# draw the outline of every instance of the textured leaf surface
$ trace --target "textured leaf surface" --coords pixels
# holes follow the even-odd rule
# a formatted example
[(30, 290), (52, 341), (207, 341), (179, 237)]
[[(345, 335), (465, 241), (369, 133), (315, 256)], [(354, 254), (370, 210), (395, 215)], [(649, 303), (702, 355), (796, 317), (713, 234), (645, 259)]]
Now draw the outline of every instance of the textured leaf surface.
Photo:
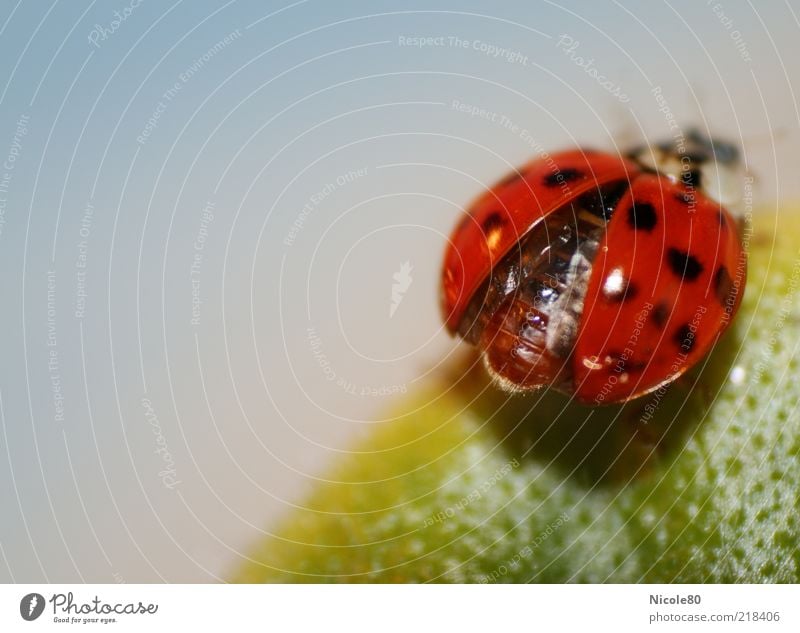
[(405, 403), (400, 416), (378, 425), (369, 439), (346, 457), (304, 503), (281, 523), (274, 535), (258, 545), (232, 580), (243, 582), (605, 582), (800, 582), (800, 426), (798, 372), (800, 258), (800, 214), (758, 215), (748, 246), (750, 253), (748, 285), (738, 319), (705, 362), (665, 392), (626, 405), (593, 409), (573, 404), (558, 394), (546, 393), (509, 399), (488, 385), (480, 369), (465, 370), (473, 359), (450, 369), (458, 378), (443, 379)]

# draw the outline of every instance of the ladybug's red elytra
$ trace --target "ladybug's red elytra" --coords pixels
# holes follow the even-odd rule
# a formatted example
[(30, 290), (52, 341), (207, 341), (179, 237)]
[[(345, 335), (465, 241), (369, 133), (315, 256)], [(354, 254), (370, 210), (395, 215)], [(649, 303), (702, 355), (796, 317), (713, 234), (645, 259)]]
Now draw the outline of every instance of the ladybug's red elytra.
[(623, 156), (587, 150), (570, 150), (539, 158), (507, 177), (477, 199), (452, 234), (445, 254), (442, 283), (442, 306), (447, 329), (480, 348), (486, 368), (502, 388), (515, 393), (549, 386), (589, 404), (607, 404), (632, 400), (667, 385), (704, 357), (730, 324), (740, 304), (746, 280), (746, 258), (732, 211), (738, 201), (741, 166), (736, 148), (693, 131), (676, 142), (638, 148)]

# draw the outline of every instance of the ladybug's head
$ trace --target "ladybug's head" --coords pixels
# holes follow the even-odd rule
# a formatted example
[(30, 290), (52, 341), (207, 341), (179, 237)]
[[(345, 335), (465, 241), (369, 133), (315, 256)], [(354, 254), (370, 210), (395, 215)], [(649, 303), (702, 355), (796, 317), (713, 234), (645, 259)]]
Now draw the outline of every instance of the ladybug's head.
[(695, 189), (735, 213), (742, 202), (744, 171), (739, 149), (731, 143), (712, 138), (696, 129), (691, 129), (685, 134), (676, 134), (674, 138), (668, 141), (639, 147), (629, 153), (629, 157), (648, 170), (655, 170), (671, 179), (682, 182), (687, 186)]

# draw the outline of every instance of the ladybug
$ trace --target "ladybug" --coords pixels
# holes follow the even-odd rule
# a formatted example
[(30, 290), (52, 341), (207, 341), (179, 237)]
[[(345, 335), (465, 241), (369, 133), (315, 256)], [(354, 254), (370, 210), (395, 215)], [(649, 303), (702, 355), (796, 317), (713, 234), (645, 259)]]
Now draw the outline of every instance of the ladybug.
[(665, 387), (703, 358), (729, 326), (738, 309), (745, 286), (747, 262), (734, 212), (742, 197), (737, 188), (743, 170), (737, 147), (692, 131), (669, 142), (635, 148), (623, 155), (580, 149), (544, 154), (502, 180), (477, 199), (453, 231), (445, 251), (440, 298), (447, 330), (479, 348), (485, 366), (498, 385), (509, 392), (531, 391), (548, 386), (590, 405), (626, 402)]

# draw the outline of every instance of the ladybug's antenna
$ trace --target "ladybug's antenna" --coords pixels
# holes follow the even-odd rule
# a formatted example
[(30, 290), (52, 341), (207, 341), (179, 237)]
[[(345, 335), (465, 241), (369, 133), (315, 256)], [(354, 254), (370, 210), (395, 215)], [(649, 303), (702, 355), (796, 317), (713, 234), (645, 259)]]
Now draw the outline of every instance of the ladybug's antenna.
[(709, 119), (705, 113), (708, 109), (709, 102), (706, 90), (703, 85), (695, 81), (690, 81), (686, 87), (687, 91), (687, 102), (690, 106), (692, 113), (690, 118), (691, 122), (690, 126), (684, 129), (688, 134), (692, 132), (698, 133), (703, 136), (709, 138), (713, 136), (712, 131), (709, 126)]

